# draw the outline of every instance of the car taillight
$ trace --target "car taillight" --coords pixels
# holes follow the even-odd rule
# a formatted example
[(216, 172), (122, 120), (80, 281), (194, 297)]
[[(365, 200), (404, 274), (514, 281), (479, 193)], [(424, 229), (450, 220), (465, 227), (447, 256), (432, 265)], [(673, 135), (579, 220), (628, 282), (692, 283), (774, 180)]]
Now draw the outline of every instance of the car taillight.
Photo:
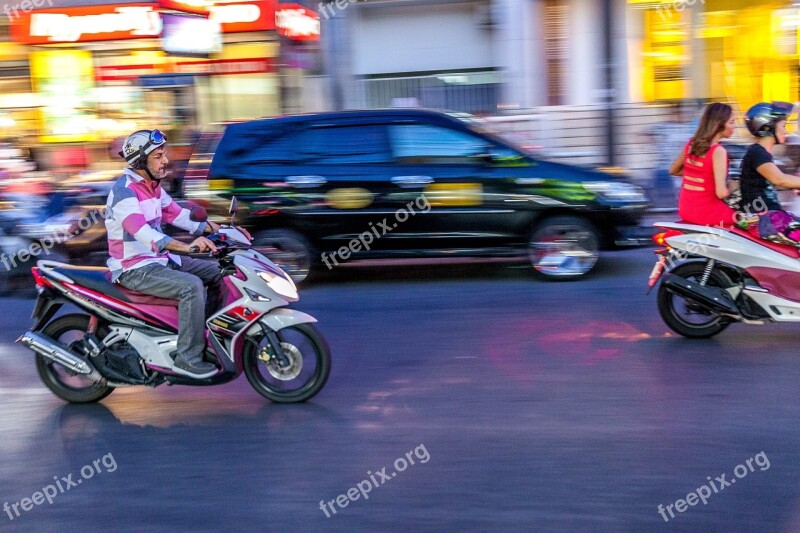
[(683, 232), (676, 230), (669, 230), (655, 234), (652, 238), (653, 241), (660, 246), (669, 246), (666, 242), (667, 239), (678, 235), (682, 235)]

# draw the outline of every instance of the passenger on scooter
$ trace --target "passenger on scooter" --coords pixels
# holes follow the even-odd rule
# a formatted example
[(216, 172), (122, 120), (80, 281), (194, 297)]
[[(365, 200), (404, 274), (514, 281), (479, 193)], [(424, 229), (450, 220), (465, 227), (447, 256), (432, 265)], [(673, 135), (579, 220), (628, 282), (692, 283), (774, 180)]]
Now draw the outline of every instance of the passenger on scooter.
[[(215, 245), (201, 234), (218, 230), (219, 226), (213, 222), (198, 222), (190, 220), (190, 211), (180, 207), (162, 188), (160, 183), (167, 173), (166, 137), (158, 130), (139, 130), (127, 137), (120, 153), (129, 166), (115, 183), (108, 197), (106, 220), (110, 256), (108, 263), (114, 281), (131, 290), (154, 296), (178, 300), (179, 324), (175, 367), (189, 374), (202, 375), (215, 371), (215, 365), (202, 360), (205, 348), (205, 316), (206, 298), (204, 286), (209, 287), (209, 298), (216, 298), (222, 277), (219, 267), (215, 262), (172, 255), (168, 251), (189, 253), (194, 245), (199, 252), (216, 251)], [(199, 236), (190, 245), (171, 238), (161, 232), (161, 220)]]
[(761, 237), (773, 241), (800, 245), (800, 218), (783, 210), (778, 198), (776, 187), (800, 189), (800, 177), (789, 175), (782, 172), (773, 161), (772, 151), (776, 145), (784, 143), (786, 138), (786, 120), (793, 111), (793, 104), (785, 102), (761, 102), (750, 108), (746, 115), (745, 122), (750, 133), (758, 138), (758, 142), (750, 146), (742, 161), (740, 182), (742, 195), (740, 209), (748, 217), (740, 225)]
[(722, 200), (731, 195), (726, 183), (728, 171), (728, 157), (725, 148), (718, 142), (722, 139), (730, 137), (735, 129), (735, 120), (732, 109), (729, 105), (721, 103), (712, 103), (705, 109), (696, 132), (670, 166), (670, 175), (683, 175), (678, 204), (679, 215), (683, 221), (694, 224), (725, 227), (732, 226), (736, 221), (736, 212)]

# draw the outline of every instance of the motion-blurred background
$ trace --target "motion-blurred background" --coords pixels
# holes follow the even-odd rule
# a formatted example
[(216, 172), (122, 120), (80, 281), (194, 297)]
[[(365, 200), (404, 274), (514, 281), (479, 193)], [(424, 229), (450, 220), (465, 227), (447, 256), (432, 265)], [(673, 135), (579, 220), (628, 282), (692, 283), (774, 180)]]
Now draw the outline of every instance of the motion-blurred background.
[[(186, 167), (204, 133), (221, 130), (227, 122), (294, 113), (398, 107), (422, 107), (474, 114), (537, 158), (596, 168), (644, 187), (654, 208), (675, 208), (675, 181), (665, 173), (669, 162), (693, 132), (703, 105), (716, 99), (730, 103), (741, 113), (759, 100), (798, 101), (800, 6), (789, 1), (735, 0), (654, 1), (628, 0), (338, 0), (330, 2), (259, 0), (165, 0), (129, 3), (99, 0), (7, 0), (0, 23), (0, 189), (4, 236), (35, 238), (74, 223), (75, 215), (102, 205), (109, 181), (123, 168), (117, 153), (124, 136), (139, 128), (158, 128), (168, 133), (173, 170), (167, 189), (177, 198), (185, 197)], [(793, 172), (800, 161), (791, 143), (779, 156), (782, 165)], [(5, 239), (1, 248), (9, 254), (23, 242)], [(732, 144), (748, 144), (742, 127)], [(213, 155), (213, 145), (200, 147), (204, 159)], [(89, 239), (102, 244), (102, 227)], [(82, 247), (79, 255), (92, 262)]]

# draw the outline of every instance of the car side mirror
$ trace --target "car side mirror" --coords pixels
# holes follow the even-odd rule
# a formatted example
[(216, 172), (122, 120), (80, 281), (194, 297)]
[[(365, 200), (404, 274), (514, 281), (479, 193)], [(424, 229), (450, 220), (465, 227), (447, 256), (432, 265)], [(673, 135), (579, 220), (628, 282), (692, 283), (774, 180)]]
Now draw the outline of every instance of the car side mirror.
[(469, 158), (475, 162), (485, 164), (493, 164), (495, 161), (494, 155), (489, 152), (483, 152), (470, 155)]

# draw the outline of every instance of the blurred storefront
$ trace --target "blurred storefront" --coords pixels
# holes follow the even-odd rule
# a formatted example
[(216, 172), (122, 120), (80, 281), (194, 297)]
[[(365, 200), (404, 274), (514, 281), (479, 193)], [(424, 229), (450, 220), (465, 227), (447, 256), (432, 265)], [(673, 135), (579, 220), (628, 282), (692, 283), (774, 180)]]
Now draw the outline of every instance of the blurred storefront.
[(279, 6), (276, 0), (215, 0), (211, 3), (171, 0), (131, 3), (99, 3), (95, 0), (56, 0), (46, 9), (18, 13), (12, 20), (0, 58), (0, 137), (5, 137), (4, 122), (15, 125), (9, 135), (36, 146), (45, 167), (56, 170), (62, 165), (80, 167), (107, 159), (116, 168), (120, 164), (108, 142), (139, 128), (159, 127), (167, 132), (176, 149), (196, 137), (196, 129), (211, 123), (275, 115), (297, 107), (297, 91), (287, 90), (284, 86), (297, 87), (304, 65), (288, 65), (282, 56), (282, 48), (295, 39), (319, 39), (319, 23), (314, 27), (313, 13), (297, 5)]
[(546, 105), (588, 105), (605, 103), (610, 95), (623, 102), (627, 97), (627, 72), (625, 50), (625, 0), (609, 0), (615, 27), (611, 45), (616, 56), (611, 66), (617, 86), (609, 91), (605, 79), (607, 65), (603, 21), (604, 2), (595, 0), (383, 0), (350, 3), (343, 1), (321, 4), (320, 11), (333, 109), (353, 107), (377, 108), (398, 105), (416, 105), (476, 113), (488, 113)]
[(629, 55), (631, 59), (630, 90), (634, 100), (653, 101), (692, 98), (704, 100), (721, 99), (734, 103), (744, 109), (761, 100), (777, 100), (798, 101), (798, 75), (799, 71), (798, 36), (800, 12), (795, 2), (774, 0), (735, 0), (675, 1), (628, 0)]

